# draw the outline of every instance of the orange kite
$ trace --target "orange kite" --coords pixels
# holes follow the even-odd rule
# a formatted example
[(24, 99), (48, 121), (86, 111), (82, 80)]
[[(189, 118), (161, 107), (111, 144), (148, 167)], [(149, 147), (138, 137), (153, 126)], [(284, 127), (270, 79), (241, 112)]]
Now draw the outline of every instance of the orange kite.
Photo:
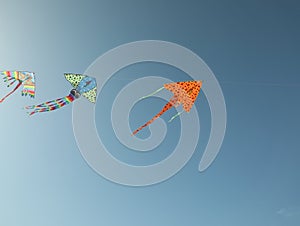
[[(139, 131), (146, 127), (172, 107), (176, 107), (182, 104), (183, 106), (184, 111), (189, 112), (191, 109), (200, 91), (202, 85), (202, 81), (187, 81), (185, 82), (180, 82), (164, 84), (164, 86), (153, 93), (147, 96), (140, 98), (143, 99), (150, 96), (151, 96), (160, 91), (164, 88), (172, 92), (174, 95), (161, 111), (150, 120), (142, 126), (136, 130), (131, 134), (133, 135), (137, 134)], [(171, 121), (182, 113), (182, 111), (171, 118), (169, 122)]]

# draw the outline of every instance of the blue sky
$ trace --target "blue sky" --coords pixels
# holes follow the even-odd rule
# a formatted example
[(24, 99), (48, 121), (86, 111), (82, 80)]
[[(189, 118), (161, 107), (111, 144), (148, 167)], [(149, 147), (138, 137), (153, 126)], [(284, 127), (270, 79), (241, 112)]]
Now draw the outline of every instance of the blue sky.
[[(200, 225), (217, 226), (221, 225), (296, 226), (300, 223), (299, 175), (300, 93), (299, 39), (300, 4), (296, 1), (188, 1), (184, 3), (179, 1), (148, 1), (142, 0), (116, 1), (25, 1), (1, 1), (0, 27), (2, 32), (0, 39), (0, 70), (14, 69), (36, 71), (37, 97), (33, 100), (21, 97), (18, 92), (0, 105), (0, 141), (0, 224), (8, 226), (63, 225), (174, 225)], [(55, 112), (28, 117), (22, 107), (67, 95), (71, 88), (62, 76), (64, 72), (83, 73), (94, 60), (109, 50), (122, 44), (145, 39), (164, 40), (182, 45), (199, 55), (211, 69), (219, 81), (225, 98), (227, 110), (227, 130), (220, 153), (215, 161), (206, 171), (199, 173), (198, 165), (208, 139), (210, 124), (209, 107), (202, 92), (195, 105), (199, 113), (201, 121), (201, 133), (196, 151), (185, 167), (173, 177), (162, 183), (146, 187), (129, 187), (110, 182), (93, 171), (84, 160), (76, 144), (72, 124), (72, 105)], [(171, 68), (166, 69), (156, 65), (122, 69), (106, 87), (96, 105), (96, 122), (99, 133), (103, 133), (105, 144), (115, 150), (113, 154), (125, 161), (139, 161), (146, 163), (159, 160), (170, 154), (177, 138), (169, 136), (170, 147), (138, 158), (130, 152), (126, 153), (116, 141), (107, 122), (113, 94), (128, 82), (117, 78), (121, 74), (133, 78), (130, 73), (140, 74), (155, 73), (172, 73), (173, 79), (184, 79), (189, 77)], [(162, 107), (164, 102), (154, 99), (152, 105), (147, 107), (147, 102), (136, 106), (132, 113), (142, 122)], [(0, 94), (4, 95), (8, 90), (3, 82), (0, 82)], [(170, 127), (178, 129), (179, 123), (175, 121)], [(138, 125), (131, 119), (130, 124)], [(163, 119), (173, 115), (173, 111)]]

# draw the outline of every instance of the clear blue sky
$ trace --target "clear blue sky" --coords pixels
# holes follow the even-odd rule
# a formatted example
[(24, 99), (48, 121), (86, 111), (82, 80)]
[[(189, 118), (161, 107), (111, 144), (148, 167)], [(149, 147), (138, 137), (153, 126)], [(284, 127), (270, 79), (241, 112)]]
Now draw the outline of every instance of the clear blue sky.
[[(37, 75), (37, 96), (35, 100), (23, 98), (17, 93), (0, 105), (0, 224), (5, 226), (100, 225), (112, 226), (121, 225), (166, 226), (196, 225), (215, 226), (298, 226), (300, 222), (300, 151), (299, 135), (300, 131), (300, 66), (299, 62), (300, 44), (300, 4), (296, 1), (239, 1), (235, 0), (179, 1), (114, 0), (84, 1), (57, 0), (51, 1), (28, 1), (13, 0), (0, 2), (0, 70), (14, 69), (35, 71)], [(202, 173), (198, 173), (198, 164), (206, 144), (209, 130), (208, 105), (202, 93), (196, 104), (197, 110), (201, 112), (201, 135), (197, 149), (192, 158), (180, 172), (170, 179), (158, 185), (135, 188), (112, 183), (95, 173), (82, 158), (73, 134), (72, 121), (72, 107), (68, 106), (58, 111), (29, 118), (21, 107), (67, 95), (71, 87), (63, 78), (63, 72), (83, 73), (94, 60), (107, 51), (121, 44), (144, 39), (154, 39), (175, 42), (190, 49), (201, 57), (213, 71), (220, 82), (226, 102), (228, 116), (226, 136), (219, 155), (210, 168)], [(97, 101), (97, 111), (108, 108), (112, 103), (107, 92), (108, 98)], [(130, 154), (120, 149), (113, 154), (130, 162)], [(101, 112), (96, 118), (98, 129), (106, 123)], [(112, 137), (107, 136), (106, 144), (119, 147)], [(9, 90), (1, 80), (0, 87), (1, 96)], [(123, 81), (118, 81), (110, 87), (120, 89)], [(137, 106), (135, 114), (143, 114), (142, 107)], [(155, 161), (166, 154), (149, 156)], [(163, 102), (154, 102), (158, 110)], [(159, 68), (154, 68), (152, 72), (159, 73)], [(140, 68), (139, 72), (148, 74)]]

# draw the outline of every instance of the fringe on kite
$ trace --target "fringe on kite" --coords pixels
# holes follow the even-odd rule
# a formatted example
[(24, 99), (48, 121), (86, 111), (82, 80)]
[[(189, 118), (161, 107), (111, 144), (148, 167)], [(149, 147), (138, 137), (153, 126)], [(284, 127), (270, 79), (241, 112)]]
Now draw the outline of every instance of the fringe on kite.
[(52, 111), (60, 108), (74, 101), (75, 99), (75, 97), (71, 94), (69, 94), (69, 95), (62, 98), (59, 98), (55, 100), (49, 101), (38, 105), (28, 106), (24, 108), (33, 111), (27, 113), (30, 115), (32, 115), (36, 113)]
[(13, 83), (19, 79), (18, 74), (20, 72), (14, 71), (2, 71), (1, 74), (5, 76), (3, 78), (4, 82), (8, 82), (10, 81), (12, 82), (8, 84), (7, 87), (11, 86)]
[(22, 96), (27, 96), (27, 95), (31, 97), (32, 98), (36, 97), (35, 96), (35, 89), (33, 88), (36, 88), (32, 85), (24, 85), (24, 87), (22, 91)]

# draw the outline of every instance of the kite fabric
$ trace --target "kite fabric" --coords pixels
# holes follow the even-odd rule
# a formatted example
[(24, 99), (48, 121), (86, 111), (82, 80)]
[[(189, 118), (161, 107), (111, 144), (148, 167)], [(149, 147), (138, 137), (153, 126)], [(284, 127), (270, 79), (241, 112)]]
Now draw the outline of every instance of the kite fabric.
[(7, 87), (9, 87), (15, 83), (15, 82), (19, 82), (18, 83), (14, 89), (1, 99), (0, 98), (0, 103), (2, 103), (6, 98), (12, 94), (22, 85), (23, 85), (23, 89), (21, 93), (22, 96), (28, 96), (32, 98), (36, 97), (35, 96), (35, 74), (34, 72), (24, 71), (1, 71), (1, 75), (4, 75), (3, 80), (8, 83)]
[[(146, 127), (163, 114), (167, 111), (174, 106), (174, 107), (178, 107), (181, 103), (183, 106), (183, 108), (185, 112), (189, 112), (191, 109), (200, 91), (202, 85), (202, 81), (188, 81), (184, 82), (180, 82), (164, 84), (164, 86), (153, 93), (147, 96), (140, 98), (143, 99), (152, 95), (160, 91), (165, 88), (166, 89), (170, 91), (174, 94), (172, 98), (170, 100), (164, 107), (161, 111), (150, 120), (142, 126), (135, 130), (132, 134), (133, 135), (137, 134), (139, 131)], [(173, 116), (169, 122), (171, 121), (182, 113), (183, 112), (181, 112)]]
[(91, 102), (94, 103), (96, 102), (97, 90), (97, 86), (96, 79), (92, 77), (85, 75), (80, 74), (64, 73), (66, 80), (70, 82), (73, 87), (73, 88), (70, 92), (70, 94), (64, 97), (54, 100), (42, 103), (42, 104), (30, 106), (24, 108), (32, 111), (27, 113), (29, 113), (29, 115), (32, 115), (39, 112), (46, 112), (55, 110), (60, 108), (68, 104), (73, 102), (74, 100), (79, 98), (82, 95), (86, 98)]

